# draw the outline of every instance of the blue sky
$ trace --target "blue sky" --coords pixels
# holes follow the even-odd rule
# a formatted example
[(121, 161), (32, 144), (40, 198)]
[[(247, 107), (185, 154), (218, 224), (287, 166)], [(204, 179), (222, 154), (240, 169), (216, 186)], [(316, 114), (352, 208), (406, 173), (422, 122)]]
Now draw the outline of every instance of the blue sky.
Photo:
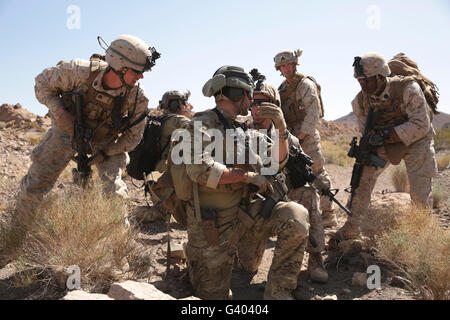
[[(249, 70), (256, 67), (265, 75), (270, 83), (278, 86), (282, 79), (273, 67), (273, 55), (284, 49), (303, 49), (299, 71), (314, 76), (321, 85), (327, 121), (346, 115), (351, 111), (350, 102), (359, 90), (359, 85), (352, 76), (353, 57), (375, 50), (389, 59), (398, 52), (404, 52), (418, 63), (423, 73), (438, 84), (441, 94), (440, 110), (450, 114), (450, 78), (447, 74), (450, 70), (450, 1), (375, 1), (243, 1), (229, 0), (225, 2), (213, 1), (86, 1), (44, 0), (18, 1), (0, 0), (0, 34), (3, 44), (0, 53), (2, 76), (0, 80), (0, 103), (19, 103), (33, 112), (43, 115), (48, 110), (34, 97), (34, 77), (46, 68), (55, 65), (58, 61), (79, 58), (88, 59), (93, 52), (102, 52), (95, 38), (100, 35), (109, 42), (120, 34), (130, 34), (143, 38), (150, 46), (154, 46), (162, 55), (151, 73), (146, 73), (143, 82), (151, 107), (155, 107), (164, 92), (173, 89), (190, 89), (192, 93), (191, 101), (196, 111), (212, 107), (213, 100), (202, 96), (201, 87), (221, 65), (237, 65)], [(80, 28), (69, 29), (66, 22), (73, 22), (73, 12), (66, 12), (72, 4), (80, 9)]]

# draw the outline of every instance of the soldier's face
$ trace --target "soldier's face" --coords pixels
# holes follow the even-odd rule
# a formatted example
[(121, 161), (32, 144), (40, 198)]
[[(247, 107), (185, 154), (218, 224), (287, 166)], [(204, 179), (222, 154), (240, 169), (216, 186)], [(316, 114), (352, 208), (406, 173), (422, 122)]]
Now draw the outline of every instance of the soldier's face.
[(293, 78), (295, 74), (296, 64), (294, 63), (290, 63), (288, 64), (287, 64), (280, 66), (280, 70), (284, 77), (288, 79), (289, 79)]
[(377, 89), (377, 80), (376, 76), (371, 76), (373, 77), (365, 78), (358, 78), (358, 81), (364, 93), (369, 94), (374, 94)]
[(138, 80), (143, 79), (143, 74), (135, 71), (131, 69), (128, 69), (124, 76), (124, 81), (130, 86), (134, 86)]

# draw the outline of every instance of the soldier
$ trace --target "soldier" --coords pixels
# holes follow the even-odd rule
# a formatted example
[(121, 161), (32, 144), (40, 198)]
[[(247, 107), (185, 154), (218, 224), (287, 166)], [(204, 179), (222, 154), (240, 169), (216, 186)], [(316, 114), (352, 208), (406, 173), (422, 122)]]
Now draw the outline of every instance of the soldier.
[[(323, 107), (320, 92), (320, 87), (313, 78), (297, 72), (298, 59), (302, 54), (302, 50), (294, 51), (283, 51), (277, 54), (274, 59), (275, 65), (275, 69), (280, 71), (282, 75), (286, 80), (280, 85), (279, 90), (281, 98), (281, 105), (289, 130), (294, 136), (298, 138), (305, 153), (311, 157), (314, 162), (312, 169), (315, 174), (331, 188), (331, 181), (329, 176), (324, 167), (325, 160), (321, 152), (320, 139), (320, 135), (317, 127), (320, 119), (323, 115)], [(338, 225), (332, 203), (327, 196), (320, 196), (320, 205), (324, 227), (334, 227)]]
[[(203, 88), (203, 95), (215, 98), (217, 108), (196, 114), (188, 126), (194, 149), (197, 141), (203, 146), (200, 156), (192, 151), (193, 159), (192, 164), (185, 164), (185, 170), (178, 175), (171, 171), (177, 195), (189, 189), (176, 187), (186, 185), (186, 179), (182, 184), (180, 177), (186, 177), (192, 188), (187, 195), (191, 198), (187, 207), (187, 222), (188, 242), (186, 250), (189, 276), (197, 296), (204, 299), (225, 299), (229, 297), (231, 274), (239, 240), (251, 242), (247, 247), (273, 236), (278, 237), (273, 259), (264, 294), (264, 299), (292, 299), (290, 291), (296, 288), (304, 253), (307, 243), (309, 226), (307, 210), (297, 203), (280, 201), (276, 204), (267, 220), (258, 214), (262, 207), (262, 200), (250, 204), (249, 184), (257, 186), (260, 193), (274, 190), (267, 177), (254, 171), (247, 165), (237, 165), (236, 158), (231, 160), (232, 164), (226, 164), (225, 155), (219, 159), (207, 146), (213, 133), (228, 137), (231, 130), (236, 135), (243, 131), (235, 120), (238, 115), (247, 115), (253, 94), (253, 82), (251, 76), (239, 67), (225, 66), (218, 69)], [(239, 264), (247, 266), (246, 271), (256, 267), (246, 255), (253, 257), (253, 252), (239, 252)], [(287, 141), (280, 137), (278, 159), (283, 166), (287, 158)], [(262, 117), (273, 117), (273, 107), (270, 103), (261, 107)], [(285, 123), (283, 118), (274, 118), (274, 127), (285, 133)], [(227, 159), (231, 152), (226, 147), (227, 138), (218, 142), (226, 152)]]
[[(314, 188), (305, 186), (290, 191), (288, 195), (290, 200), (296, 201), (305, 207), (309, 211), (310, 229), (310, 237), (314, 238), (315, 247), (309, 242), (307, 249), (309, 254), (308, 263), (308, 270), (311, 280), (321, 283), (326, 283), (328, 280), (328, 274), (323, 264), (321, 253), (325, 248), (325, 237), (322, 219), (319, 210), (319, 196)], [(280, 106), (280, 98), (277, 89), (265, 82), (256, 83), (254, 94), (254, 103), (252, 104), (251, 111), (253, 118), (253, 127), (256, 129), (267, 129), (270, 137), (273, 127), (272, 120), (261, 117), (258, 113), (259, 106), (265, 101)], [(288, 141), (289, 145), (294, 145), (302, 149), (297, 138), (288, 132)], [(255, 252), (255, 259), (258, 260), (257, 256), (258, 252)], [(287, 176), (288, 186), (290, 181)], [(263, 251), (260, 253), (262, 258)]]
[[(431, 123), (432, 119), (432, 112), (418, 83), (410, 77), (391, 76), (391, 71), (384, 57), (378, 53), (368, 53), (354, 59), (354, 76), (358, 81), (362, 89), (352, 102), (352, 108), (357, 118), (360, 131), (364, 130), (367, 113), (370, 107), (374, 107), (375, 112), (381, 112), (375, 124), (376, 131), (374, 135), (381, 137), (384, 141), (383, 145), (376, 148), (377, 155), (383, 159), (388, 161), (386, 167), (389, 163), (398, 164), (402, 158), (405, 162), (410, 186), (410, 195), (413, 202), (417, 205), (431, 209), (433, 204), (432, 195), (432, 178), (437, 171), (436, 166), (433, 137), (434, 131)], [(353, 218), (349, 217), (345, 224), (336, 234), (337, 239), (350, 239), (359, 237), (365, 213), (369, 205), (372, 191), (379, 176), (384, 169), (371, 166), (364, 166), (359, 187), (355, 190), (351, 208), (354, 214)]]
[(189, 117), (191, 113), (191, 107), (188, 101), (191, 94), (190, 91), (182, 92), (176, 90), (172, 90), (165, 93), (159, 103), (159, 108), (163, 110), (167, 117), (162, 125), (161, 131), (160, 144), (162, 148), (161, 161), (156, 166), (156, 170), (161, 172), (166, 169), (167, 161), (169, 154), (171, 135), (177, 129), (184, 128), (190, 120)]
[(33, 211), (46, 193), (50, 191), (61, 173), (76, 153), (72, 143), (74, 132), (75, 115), (61, 99), (62, 95), (68, 93), (77, 93), (83, 96), (82, 116), (87, 127), (93, 130), (93, 139), (89, 141), (93, 156), (89, 164), (97, 167), (99, 175), (104, 185), (104, 191), (126, 198), (127, 188), (121, 177), (122, 171), (128, 160), (127, 152), (132, 150), (141, 140), (145, 124), (144, 118), (147, 110), (148, 100), (142, 88), (137, 84), (145, 71), (150, 71), (159, 55), (142, 40), (130, 35), (123, 35), (116, 38), (106, 50), (106, 56), (94, 55), (90, 61), (75, 59), (70, 62), (62, 61), (55, 66), (46, 69), (36, 77), (35, 91), (38, 101), (47, 106), (52, 117), (52, 125), (44, 139), (33, 151), (31, 155), (32, 163), (27, 174), (23, 177), (17, 202), (15, 219), (25, 228), (33, 217)]
[[(192, 106), (189, 104), (188, 100), (191, 94), (190, 91), (182, 92), (176, 90), (172, 90), (165, 93), (159, 103), (158, 108), (164, 111), (164, 114), (161, 127), (159, 144), (161, 148), (161, 159), (156, 165), (155, 170), (162, 173), (167, 169), (171, 138), (173, 132), (178, 129), (184, 128), (189, 123), (192, 112), (191, 111)], [(163, 205), (159, 204), (157, 198), (152, 198), (154, 205), (145, 207), (141, 209), (141, 215), (145, 215), (147, 221), (155, 221), (159, 219), (163, 220), (167, 218), (169, 213)]]

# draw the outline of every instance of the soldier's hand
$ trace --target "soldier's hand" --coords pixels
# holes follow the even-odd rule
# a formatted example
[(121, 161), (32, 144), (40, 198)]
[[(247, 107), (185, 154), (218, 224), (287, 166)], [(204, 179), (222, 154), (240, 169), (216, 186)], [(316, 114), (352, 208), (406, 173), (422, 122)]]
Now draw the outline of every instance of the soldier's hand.
[(265, 102), (263, 103), (262, 103), (257, 113), (260, 117), (268, 119), (272, 119), (274, 125), (276, 129), (277, 129), (281, 132), (284, 132), (287, 128), (287, 126), (281, 108), (280, 108), (274, 104), (266, 102)]
[(244, 181), (245, 183), (250, 184), (256, 185), (259, 188), (258, 193), (266, 193), (264, 192), (269, 191), (273, 194), (274, 190), (268, 179), (264, 176), (261, 175), (254, 172), (247, 172), (247, 177)]
[(396, 143), (401, 141), (401, 140), (395, 130), (396, 129), (390, 128), (389, 131), (388, 138), (384, 141), (387, 143)]
[(88, 165), (91, 166), (100, 164), (105, 161), (107, 157), (103, 151), (100, 151), (93, 155), (89, 160)]
[(55, 122), (58, 128), (70, 135), (71, 139), (73, 138), (74, 132), (74, 127), (75, 117), (71, 114), (62, 108), (57, 108), (54, 114), (53, 115)]

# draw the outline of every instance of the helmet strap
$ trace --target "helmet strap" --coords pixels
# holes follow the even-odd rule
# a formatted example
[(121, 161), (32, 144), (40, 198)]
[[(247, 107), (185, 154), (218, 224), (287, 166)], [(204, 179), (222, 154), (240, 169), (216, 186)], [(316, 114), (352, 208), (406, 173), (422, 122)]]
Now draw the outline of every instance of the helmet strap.
[(123, 86), (124, 86), (128, 89), (132, 89), (132, 86), (131, 86), (125, 82), (124, 76), (125, 74), (128, 70), (128, 68), (123, 68), (123, 71), (118, 71), (111, 67), (111, 69), (119, 78)]

